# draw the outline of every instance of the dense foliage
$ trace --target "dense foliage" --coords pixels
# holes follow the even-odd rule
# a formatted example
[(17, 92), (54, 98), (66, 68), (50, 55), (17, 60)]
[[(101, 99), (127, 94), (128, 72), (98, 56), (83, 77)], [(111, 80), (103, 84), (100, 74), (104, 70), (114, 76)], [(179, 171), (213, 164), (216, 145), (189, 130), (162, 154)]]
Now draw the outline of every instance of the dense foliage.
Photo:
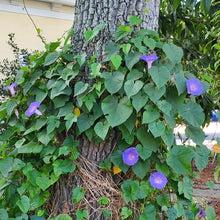
[[(8, 80), (6, 87), (15, 82), (15, 94), (11, 94), (11, 99), (3, 103), (0, 108), (0, 118), (7, 118), (8, 127), (1, 136), (0, 185), (1, 189), (0, 212), (0, 217), (4, 219), (30, 219), (45, 219), (49, 214), (45, 205), (50, 195), (50, 187), (59, 179), (62, 174), (72, 173), (77, 169), (76, 165), (79, 154), (77, 147), (79, 138), (83, 134), (97, 143), (107, 140), (113, 129), (122, 134), (118, 146), (110, 158), (99, 165), (108, 172), (112, 172), (111, 167), (117, 168), (125, 174), (129, 171), (133, 173), (128, 180), (126, 177), (121, 185), (121, 193), (126, 205), (121, 210), (122, 219), (130, 218), (147, 219), (158, 219), (159, 212), (171, 219), (195, 219), (196, 214), (201, 212), (199, 207), (193, 201), (193, 177), (198, 178), (198, 174), (192, 171), (192, 160), (200, 172), (207, 166), (209, 151), (203, 144), (205, 135), (201, 128), (209, 119), (210, 112), (205, 110), (210, 108), (206, 102), (209, 85), (206, 81), (200, 81), (190, 72), (185, 70), (182, 63), (183, 51), (180, 47), (175, 46), (172, 41), (164, 41), (156, 32), (143, 29), (134, 34), (133, 27), (142, 21), (133, 15), (130, 19), (130, 26), (120, 26), (115, 35), (115, 42), (110, 42), (105, 49), (102, 61), (95, 61), (95, 55), (87, 62), (85, 54), (72, 54), (71, 45), (67, 44), (70, 34), (66, 39), (64, 46), (60, 47), (60, 42), (53, 42), (45, 46), (45, 51), (41, 56), (33, 55), (30, 59), (30, 65), (23, 66), (17, 73), (14, 82)], [(195, 147), (184, 144), (176, 146), (173, 131), (175, 126), (184, 122), (186, 126), (186, 137), (191, 139), (196, 143)], [(85, 189), (77, 187), (73, 190), (72, 203), (77, 203), (84, 199)], [(86, 35), (87, 40), (91, 40), (103, 28), (103, 24), (94, 30), (90, 30)], [(86, 210), (75, 210), (76, 219), (84, 219), (87, 215)], [(208, 219), (214, 219), (215, 214), (212, 207), (206, 207), (205, 211)], [(101, 205), (111, 203), (111, 198), (97, 198)], [(89, 69), (89, 79), (84, 80), (81, 75), (85, 69)], [(135, 216), (131, 204), (137, 204), (139, 217)], [(102, 212), (110, 217), (112, 211), (107, 208)], [(170, 200), (170, 191), (177, 196), (174, 200)], [(62, 143), (58, 138), (60, 134), (64, 137)], [(68, 219), (68, 215), (60, 215), (64, 218)]]

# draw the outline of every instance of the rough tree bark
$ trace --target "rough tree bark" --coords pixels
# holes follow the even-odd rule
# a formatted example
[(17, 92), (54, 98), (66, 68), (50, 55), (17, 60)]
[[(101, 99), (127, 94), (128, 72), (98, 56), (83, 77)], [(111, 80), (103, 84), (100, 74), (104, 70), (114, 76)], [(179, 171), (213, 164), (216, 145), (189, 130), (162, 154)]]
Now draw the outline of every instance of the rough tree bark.
[[(142, 19), (141, 26), (147, 29), (156, 30), (158, 26), (159, 8), (160, 0), (150, 0), (148, 4), (146, 0), (76, 0), (74, 23), (74, 33), (71, 40), (75, 54), (79, 54), (86, 53), (89, 58), (96, 53), (100, 56), (105, 47), (110, 40), (113, 40), (114, 34), (119, 25), (128, 25), (130, 16), (135, 15)], [(76, 186), (87, 187), (89, 192), (86, 195), (86, 199), (87, 203), (84, 208), (88, 211), (89, 219), (93, 220), (108, 219), (100, 212), (97, 200), (100, 195), (107, 195), (115, 190), (111, 188), (112, 180), (108, 181), (109, 185), (102, 181), (108, 177), (105, 173), (103, 177), (104, 179), (100, 178), (100, 173), (96, 165), (101, 161), (110, 156), (117, 147), (117, 144), (121, 134), (116, 130), (113, 130), (108, 140), (102, 143), (95, 145), (93, 141), (90, 142), (84, 134), (79, 139), (79, 144), (78, 148), (82, 156), (78, 161), (81, 165), (77, 172), (71, 175), (66, 175), (56, 184), (52, 190), (56, 192), (52, 201), (54, 205), (52, 214), (56, 215), (60, 213), (66, 213), (71, 214), (75, 212), (76, 208), (72, 203), (72, 191)], [(96, 25), (106, 23), (106, 27), (93, 39), (88, 43), (85, 38), (85, 32), (88, 30), (92, 30)], [(107, 185), (107, 189), (102, 187), (102, 185)], [(85, 160), (92, 164), (85, 163)], [(91, 188), (96, 188), (93, 192)], [(148, 9), (149, 13), (144, 10)], [(121, 219), (116, 217), (113, 219)], [(106, 192), (98, 191), (102, 190)], [(115, 207), (116, 210), (119, 207)]]

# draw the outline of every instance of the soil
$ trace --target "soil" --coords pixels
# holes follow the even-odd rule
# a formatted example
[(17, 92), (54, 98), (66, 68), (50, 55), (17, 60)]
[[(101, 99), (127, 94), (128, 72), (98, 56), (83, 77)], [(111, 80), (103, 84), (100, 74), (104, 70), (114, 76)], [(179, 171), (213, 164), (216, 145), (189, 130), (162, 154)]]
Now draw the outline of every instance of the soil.
[[(217, 167), (219, 165), (217, 160), (216, 158), (213, 162), (213, 158), (210, 158), (209, 162), (205, 169), (200, 173), (195, 167), (194, 170), (195, 171), (199, 174), (200, 178), (198, 179), (194, 179), (194, 190), (197, 189), (197, 194), (198, 192), (200, 193), (196, 195), (198, 196), (197, 198), (202, 200), (202, 204), (205, 204), (203, 210), (205, 210), (205, 206), (211, 206), (215, 209), (216, 215), (216, 219), (219, 220), (220, 220), (220, 195), (219, 197), (220, 189), (220, 172), (219, 175), (218, 181), (217, 183), (214, 179), (214, 173), (216, 169), (216, 165)], [(207, 181), (213, 181), (215, 184), (214, 189), (210, 191), (210, 188), (206, 185)], [(204, 200), (204, 195), (206, 195), (205, 198)], [(201, 196), (200, 198), (200, 194), (201, 192)]]

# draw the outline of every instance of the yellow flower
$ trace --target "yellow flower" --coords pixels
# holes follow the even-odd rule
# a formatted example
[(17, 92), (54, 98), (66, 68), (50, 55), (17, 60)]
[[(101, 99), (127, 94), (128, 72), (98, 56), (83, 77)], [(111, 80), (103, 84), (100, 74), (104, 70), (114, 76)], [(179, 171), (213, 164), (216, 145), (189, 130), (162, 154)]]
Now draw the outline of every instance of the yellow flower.
[(78, 118), (80, 114), (80, 109), (76, 107), (74, 110), (74, 113)]

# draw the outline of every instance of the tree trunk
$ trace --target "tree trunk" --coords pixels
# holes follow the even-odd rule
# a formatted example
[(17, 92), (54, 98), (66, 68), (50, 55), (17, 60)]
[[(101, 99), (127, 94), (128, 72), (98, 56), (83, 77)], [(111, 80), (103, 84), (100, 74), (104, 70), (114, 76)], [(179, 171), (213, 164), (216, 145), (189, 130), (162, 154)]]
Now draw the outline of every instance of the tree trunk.
[[(117, 184), (117, 180), (113, 179), (111, 173), (99, 169), (97, 165), (106, 158), (110, 158), (113, 151), (117, 148), (120, 137), (119, 131), (113, 130), (109, 138), (104, 143), (95, 144), (93, 140), (90, 142), (86, 136), (82, 135), (78, 138), (79, 142), (78, 148), (81, 156), (79, 158), (77, 171), (70, 175), (63, 175), (52, 190), (53, 197), (51, 201), (52, 211), (51, 215), (54, 216), (60, 213), (67, 213), (72, 215), (79, 209), (85, 209), (88, 213), (88, 219), (94, 220), (105, 219), (109, 219), (102, 214), (103, 207), (98, 204), (98, 198), (102, 197), (106, 197), (111, 199), (108, 205), (108, 209), (112, 211), (114, 220), (121, 219), (120, 214), (120, 208), (125, 205), (121, 195), (121, 191)], [(88, 58), (97, 53), (99, 57), (109, 41), (114, 39), (114, 35), (119, 25), (129, 25), (129, 20), (130, 16), (135, 15), (142, 19), (141, 27), (153, 30), (157, 30), (158, 26), (159, 8), (160, 0), (150, 0), (148, 4), (146, 0), (76, 0), (74, 23), (74, 33), (72, 38), (72, 42), (74, 53), (79, 54), (86, 53)], [(86, 193), (85, 198), (80, 204), (72, 204), (72, 190), (77, 186), (85, 189)], [(85, 32), (88, 30), (92, 30), (96, 25), (106, 23), (105, 28), (94, 38), (91, 41), (87, 42), (85, 38)], [(144, 10), (148, 9), (149, 13)]]
[[(160, 0), (150, 0), (148, 4), (146, 0), (81, 0), (77, 0), (75, 5), (74, 28), (74, 34), (72, 38), (72, 43), (75, 53), (78, 54), (86, 52), (88, 57), (91, 57), (95, 52), (100, 56), (106, 45), (109, 41), (114, 39), (114, 35), (117, 29), (121, 25), (128, 25), (130, 16), (135, 15), (143, 20), (139, 27), (152, 30), (157, 30), (158, 28), (159, 8)], [(85, 33), (87, 30), (91, 30), (96, 26), (103, 23), (107, 25), (102, 32), (96, 37), (88, 43), (85, 38)], [(146, 8), (150, 12), (148, 13), (146, 12)]]

